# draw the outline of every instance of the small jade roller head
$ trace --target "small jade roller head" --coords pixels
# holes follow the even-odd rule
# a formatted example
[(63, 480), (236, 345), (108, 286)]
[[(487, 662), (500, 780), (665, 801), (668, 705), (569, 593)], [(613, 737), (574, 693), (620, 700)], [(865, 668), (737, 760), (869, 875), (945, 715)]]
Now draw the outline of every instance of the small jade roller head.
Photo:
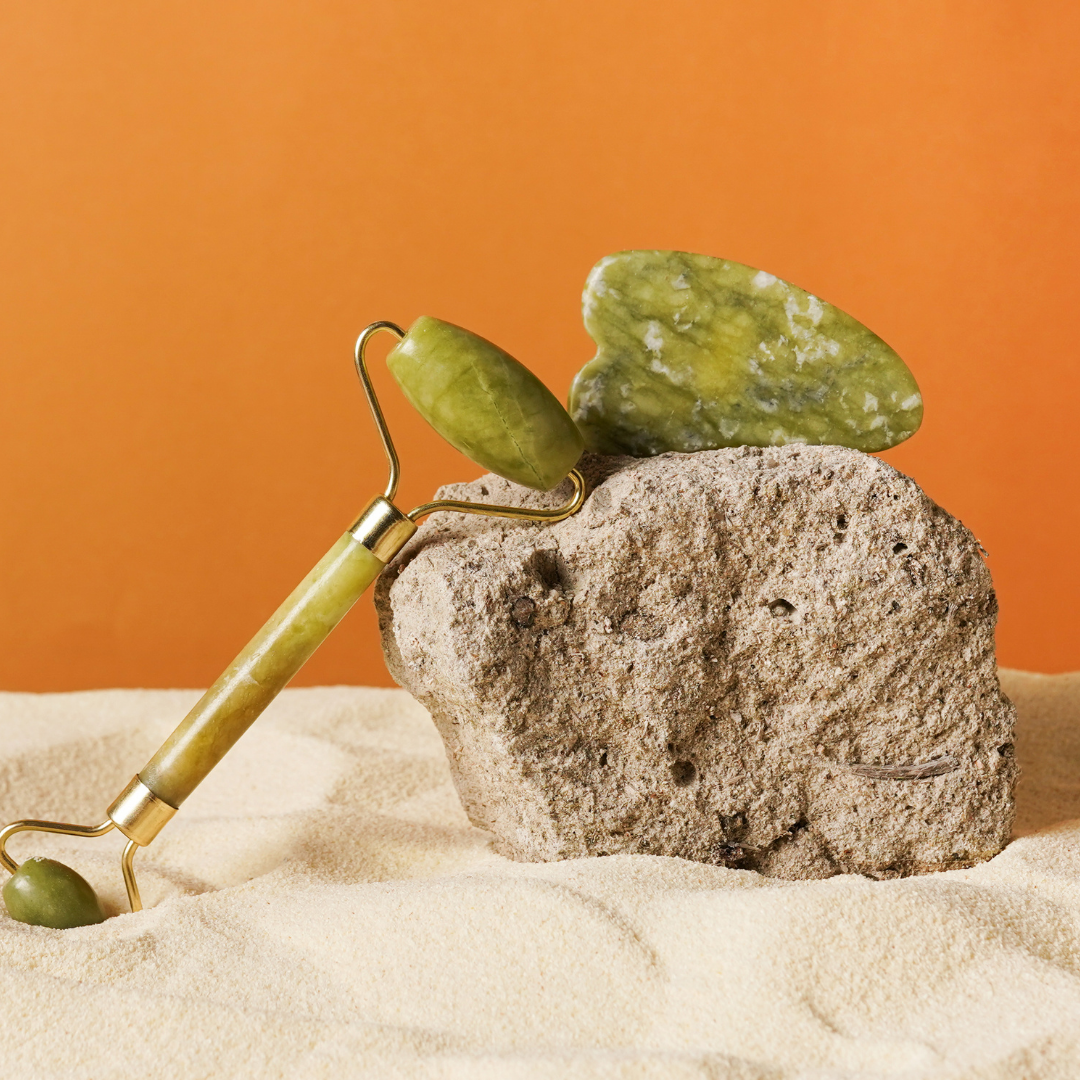
[[(141, 901), (133, 867), (135, 852), (152, 841), (188, 796), (306, 662), (359, 597), (415, 532), (419, 518), (438, 510), (550, 522), (559, 521), (580, 509), (585, 497), (584, 479), (574, 467), (583, 451), (583, 437), (561, 404), (533, 374), (501, 349), (473, 333), (433, 318), (422, 317), (406, 332), (391, 322), (372, 323), (360, 336), (354, 352), (357, 370), (390, 465), (385, 494), (376, 496), (210, 688), (106, 811), (106, 820), (95, 827), (39, 820), (15, 821), (0, 830), (0, 863), (11, 875), (2, 892), (10, 917), (26, 923), (62, 929), (102, 922), (104, 914), (92, 887), (72, 869), (50, 859), (29, 858), (20, 865), (6, 850), (8, 839), (29, 830), (93, 839), (117, 828), (128, 839), (120, 863), (132, 912), (140, 910)], [(365, 365), (364, 349), (374, 332), (388, 331), (400, 340), (387, 357), (390, 370), (413, 405), (446, 440), (480, 465), (524, 486), (547, 492), (569, 476), (574, 492), (564, 505), (550, 509), (441, 500), (421, 505), (405, 514), (393, 504), (398, 482), (399, 462)]]
[(75, 871), (63, 864), (47, 858), (34, 857), (25, 860), (3, 887), (3, 900), (12, 918), (25, 923), (59, 929), (65, 929), (102, 922), (106, 918), (97, 896), (90, 884)]
[(581, 456), (585, 444), (579, 430), (559, 401), (535, 375), (496, 345), (458, 326), (425, 315), (417, 319), (387, 357), (387, 365), (411, 404), (445, 440), (476, 463), (518, 484), (544, 492), (555, 487), (565, 478)]

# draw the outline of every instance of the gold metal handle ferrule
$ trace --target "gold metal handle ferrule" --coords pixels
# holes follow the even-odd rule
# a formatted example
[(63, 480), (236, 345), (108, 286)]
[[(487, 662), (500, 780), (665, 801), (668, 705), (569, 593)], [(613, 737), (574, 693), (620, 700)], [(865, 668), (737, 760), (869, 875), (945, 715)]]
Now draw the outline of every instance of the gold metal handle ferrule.
[(389, 563), (418, 529), (415, 523), (384, 496), (375, 496), (349, 529), (350, 534), (384, 564)]
[(107, 810), (107, 816), (122, 833), (139, 846), (146, 846), (152, 842), (161, 830), (177, 812), (176, 808), (160, 799), (136, 775)]

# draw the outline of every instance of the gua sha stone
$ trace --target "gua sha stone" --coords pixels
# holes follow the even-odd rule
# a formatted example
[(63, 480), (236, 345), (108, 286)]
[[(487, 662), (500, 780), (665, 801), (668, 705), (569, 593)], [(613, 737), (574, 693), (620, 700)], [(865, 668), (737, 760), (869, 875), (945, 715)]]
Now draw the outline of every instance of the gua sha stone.
[(75, 871), (61, 863), (48, 858), (32, 857), (23, 862), (16, 873), (5, 884), (2, 891), (4, 902), (12, 918), (25, 923), (59, 929), (66, 929), (100, 923), (106, 918), (96, 894), (87, 881)]
[(669, 451), (690, 452), (743, 445), (834, 444), (869, 452), (884, 450), (912, 436), (922, 421), (922, 401), (916, 381), (900, 357), (881, 339), (841, 310), (772, 275), (741, 264), (701, 255), (667, 251), (628, 251), (605, 257), (591, 270), (583, 296), (584, 325), (598, 347), (596, 356), (577, 374), (570, 392), (570, 412), (593, 452), (644, 457)]
[(387, 357), (388, 366), (409, 401), (440, 435), (472, 460), (516, 483), (544, 492), (556, 486), (576, 463), (584, 448), (582, 436), (561, 404), (540, 380), (514, 358), (484, 338), (456, 326), (431, 317), (419, 317)]

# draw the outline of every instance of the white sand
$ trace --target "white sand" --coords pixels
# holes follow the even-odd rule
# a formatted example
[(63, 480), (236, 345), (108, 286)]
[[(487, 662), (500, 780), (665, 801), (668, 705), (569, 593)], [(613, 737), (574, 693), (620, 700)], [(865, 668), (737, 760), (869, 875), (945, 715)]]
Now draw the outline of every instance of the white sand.
[[(626, 856), (538, 865), (513, 864), (490, 853), (485, 834), (471, 828), (456, 802), (438, 738), (424, 712), (402, 692), (345, 688), (287, 691), (137, 861), (148, 910), (70, 932), (28, 927), (0, 914), (0, 1067), (5, 1078), (199, 1077), (680, 1078), (966, 1077), (994, 1080), (1080, 1076), (1080, 674), (1054, 677), (1005, 672), (1002, 681), (1020, 708), (1020, 838), (995, 860), (976, 869), (883, 883), (852, 877), (793, 884), (667, 858)], [(91, 823), (197, 697), (191, 692), (109, 691), (64, 695), (0, 695), (0, 819), (49, 815)], [(14, 854), (47, 853), (76, 864), (117, 911), (123, 900), (116, 836), (80, 842), (16, 837)]]

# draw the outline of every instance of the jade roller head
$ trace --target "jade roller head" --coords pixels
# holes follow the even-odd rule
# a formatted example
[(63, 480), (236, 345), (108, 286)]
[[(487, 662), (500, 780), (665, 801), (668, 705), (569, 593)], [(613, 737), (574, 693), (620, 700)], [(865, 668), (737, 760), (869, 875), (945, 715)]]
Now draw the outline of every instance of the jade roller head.
[[(531, 372), (501, 349), (473, 333), (433, 318), (422, 317), (406, 332), (390, 322), (373, 323), (362, 332), (355, 347), (355, 364), (390, 465), (386, 492), (375, 497), (256, 634), (109, 807), (102, 825), (86, 826), (39, 820), (20, 820), (0, 829), (0, 863), (11, 875), (2, 892), (10, 916), (21, 921), (60, 929), (100, 922), (104, 916), (94, 890), (78, 873), (52, 859), (32, 858), (20, 864), (6, 851), (9, 838), (26, 830), (93, 838), (117, 829), (128, 839), (120, 863), (131, 910), (142, 909), (133, 866), (134, 853), (155, 838), (191, 793), (306, 662), (359, 597), (414, 534), (420, 517), (442, 510), (551, 522), (573, 515), (584, 502), (584, 481), (575, 467), (583, 449), (583, 438), (562, 405)], [(428, 502), (404, 514), (394, 503), (399, 477), (398, 457), (369, 377), (364, 353), (371, 337), (384, 330), (399, 338), (386, 363), (410, 402), (448, 442), (484, 467), (512, 481), (537, 490), (550, 490), (569, 477), (574, 491), (565, 505), (546, 510), (447, 500)]]
[(464, 329), (429, 317), (420, 317), (388, 355), (387, 364), (409, 401), (439, 434), (470, 459), (509, 480), (534, 489), (548, 491), (563, 480), (580, 457), (585, 443), (575, 424), (551, 392), (528, 369), (494, 345)]

